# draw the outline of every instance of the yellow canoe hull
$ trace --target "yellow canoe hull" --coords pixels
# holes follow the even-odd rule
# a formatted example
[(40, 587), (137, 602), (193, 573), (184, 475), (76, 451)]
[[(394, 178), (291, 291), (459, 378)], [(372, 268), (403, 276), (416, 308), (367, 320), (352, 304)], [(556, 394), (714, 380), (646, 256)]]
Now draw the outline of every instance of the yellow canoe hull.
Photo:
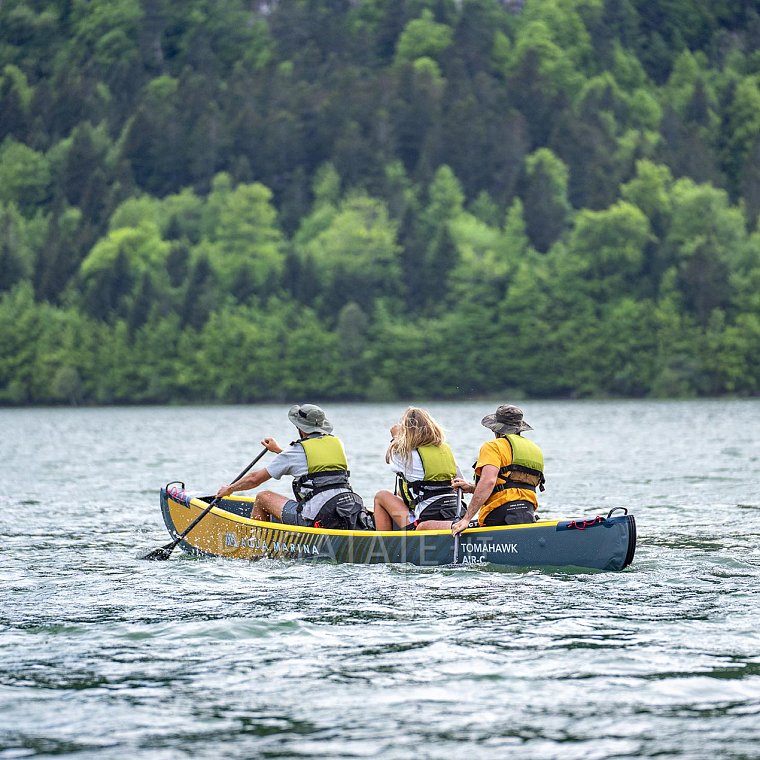
[[(525, 525), (472, 528), (461, 534), (456, 561), (453, 554), (454, 544), (450, 531), (348, 531), (300, 527), (250, 519), (254, 498), (232, 496), (219, 501), (179, 544), (184, 550), (196, 554), (246, 560), (266, 558), (310, 560), (357, 563), (409, 563), (421, 566), (445, 566), (456, 562), (463, 565), (496, 565), (518, 567), (576, 567), (603, 570), (620, 570), (629, 565), (635, 552), (636, 530), (633, 516), (626, 514), (600, 516), (590, 520), (554, 520)], [(161, 506), (164, 519), (171, 536), (177, 539), (208, 506), (210, 500), (186, 495), (182, 489), (168, 487), (161, 490)]]

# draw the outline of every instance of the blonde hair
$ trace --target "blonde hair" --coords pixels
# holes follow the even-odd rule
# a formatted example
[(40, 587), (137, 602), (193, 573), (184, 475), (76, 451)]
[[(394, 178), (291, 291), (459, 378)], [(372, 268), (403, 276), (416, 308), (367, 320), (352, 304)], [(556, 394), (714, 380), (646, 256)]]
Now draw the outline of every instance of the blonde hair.
[(400, 430), (390, 445), (389, 452), (397, 455), (407, 461), (411, 460), (412, 451), (420, 446), (429, 445), (440, 446), (446, 439), (442, 428), (426, 410), (409, 406), (403, 414), (399, 422)]

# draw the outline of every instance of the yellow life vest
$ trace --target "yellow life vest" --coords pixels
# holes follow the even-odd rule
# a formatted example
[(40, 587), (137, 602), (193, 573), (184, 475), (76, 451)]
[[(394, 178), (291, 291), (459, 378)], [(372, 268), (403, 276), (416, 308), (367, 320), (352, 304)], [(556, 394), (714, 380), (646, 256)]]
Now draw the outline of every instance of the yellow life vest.
[(306, 455), (307, 463), (307, 474), (293, 480), (293, 491), (298, 501), (304, 501), (320, 491), (343, 487), (349, 488), (349, 474), (347, 461), (343, 445), (339, 439), (331, 435), (320, 435), (322, 436), (304, 438), (294, 442), (302, 446)]
[[(496, 439), (503, 464), (499, 469), (496, 483), (491, 494), (479, 511), (479, 520), (482, 525), (486, 515), (501, 505), (516, 501), (528, 501), (537, 509), (536, 489), (544, 491), (544, 461), (541, 449), (532, 441), (515, 434), (510, 434)], [(480, 478), (476, 475), (476, 483)]]
[(400, 496), (408, 506), (413, 507), (426, 499), (454, 492), (450, 482), (456, 475), (456, 462), (452, 451), (448, 444), (444, 443), (439, 446), (431, 445), (423, 445), (416, 449), (421, 459), (423, 467), (423, 479), (418, 481), (408, 481), (402, 474), (398, 474)]

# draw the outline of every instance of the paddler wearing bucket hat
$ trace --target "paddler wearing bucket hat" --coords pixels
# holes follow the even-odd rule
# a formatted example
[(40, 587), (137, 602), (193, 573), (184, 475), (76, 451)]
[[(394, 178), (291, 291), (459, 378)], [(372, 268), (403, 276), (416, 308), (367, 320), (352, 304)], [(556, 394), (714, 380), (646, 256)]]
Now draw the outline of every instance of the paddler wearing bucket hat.
[(477, 460), (474, 465), (475, 483), (470, 483), (461, 479), (453, 479), (452, 487), (474, 494), (463, 517), (452, 525), (452, 534), (456, 535), (466, 529), (477, 512), (479, 526), (509, 525), (535, 522), (538, 505), (536, 490), (544, 490), (544, 465), (543, 454), (537, 444), (521, 435), (525, 431), (534, 429), (524, 421), (522, 409), (512, 405), (500, 405), (494, 413), (484, 417), (480, 423), (493, 432), (495, 437), (481, 446)]
[(221, 498), (237, 491), (252, 489), (272, 478), (279, 480), (285, 474), (293, 477), (293, 499), (268, 490), (257, 493), (252, 519), (268, 521), (273, 517), (286, 524), (308, 527), (350, 529), (359, 527), (363, 506), (361, 498), (351, 489), (347, 459), (342, 442), (332, 434), (333, 426), (320, 406), (308, 404), (295, 404), (289, 409), (288, 418), (298, 430), (299, 438), (284, 449), (270, 436), (261, 441), (264, 448), (278, 455), (266, 467), (251, 472), (235, 482), (220, 488), (216, 495)]

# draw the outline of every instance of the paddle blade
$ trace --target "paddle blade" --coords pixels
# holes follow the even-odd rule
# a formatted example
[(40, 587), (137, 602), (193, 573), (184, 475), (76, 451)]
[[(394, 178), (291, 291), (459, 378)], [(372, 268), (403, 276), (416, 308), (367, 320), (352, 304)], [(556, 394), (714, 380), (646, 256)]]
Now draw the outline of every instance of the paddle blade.
[(154, 550), (140, 558), (143, 560), (154, 561), (165, 561), (169, 559), (173, 550), (176, 546), (178, 542), (174, 541), (164, 546)]

